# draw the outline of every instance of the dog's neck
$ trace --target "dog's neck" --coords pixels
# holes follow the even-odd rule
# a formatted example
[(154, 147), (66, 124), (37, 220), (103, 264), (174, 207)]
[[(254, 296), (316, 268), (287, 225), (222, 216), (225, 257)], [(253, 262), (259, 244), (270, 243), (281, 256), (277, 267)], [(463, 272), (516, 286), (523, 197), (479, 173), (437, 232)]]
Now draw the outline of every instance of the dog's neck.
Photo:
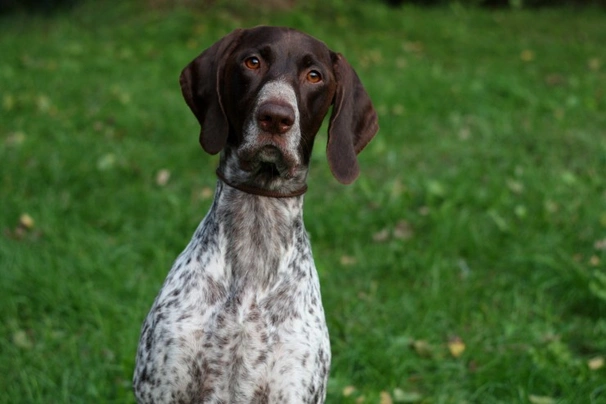
[(222, 181), (218, 181), (213, 209), (216, 215), (220, 216), (222, 225), (221, 232), (226, 243), (225, 260), (231, 270), (232, 283), (231, 287), (237, 290), (254, 285), (264, 288), (271, 287), (280, 276), (281, 271), (289, 271), (289, 264), (297, 252), (290, 247), (297, 244), (293, 240), (306, 238), (303, 222), (303, 196), (287, 198), (270, 198), (243, 192), (226, 184)]
[(241, 184), (234, 183), (225, 177), (220, 169), (217, 169), (216, 174), (219, 179), (225, 184), (242, 192), (253, 195), (272, 198), (286, 198), (297, 197), (303, 195), (307, 190), (307, 185), (303, 184), (300, 188), (293, 191), (287, 192), (282, 192), (282, 191), (259, 187), (252, 185), (248, 185), (245, 183), (239, 183)]

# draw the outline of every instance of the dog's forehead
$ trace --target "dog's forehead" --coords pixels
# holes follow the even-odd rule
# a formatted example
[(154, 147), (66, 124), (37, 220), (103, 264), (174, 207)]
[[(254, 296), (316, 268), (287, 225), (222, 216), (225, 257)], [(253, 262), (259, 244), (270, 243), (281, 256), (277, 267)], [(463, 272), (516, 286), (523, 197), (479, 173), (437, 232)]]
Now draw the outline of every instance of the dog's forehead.
[(292, 57), (298, 54), (302, 55), (311, 54), (321, 60), (330, 60), (330, 51), (326, 45), (321, 41), (307, 34), (297, 30), (289, 28), (281, 27), (262, 26), (255, 28), (244, 30), (240, 42), (239, 47), (242, 51), (247, 49), (256, 50), (266, 49), (281, 50), (285, 52)]

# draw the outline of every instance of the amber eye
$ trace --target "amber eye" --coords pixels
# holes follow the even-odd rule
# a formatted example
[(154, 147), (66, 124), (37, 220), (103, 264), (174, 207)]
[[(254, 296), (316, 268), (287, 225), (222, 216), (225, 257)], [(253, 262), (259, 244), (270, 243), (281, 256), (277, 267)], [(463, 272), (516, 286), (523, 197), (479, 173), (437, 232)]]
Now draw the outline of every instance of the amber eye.
[(248, 69), (255, 70), (259, 69), (261, 65), (260, 61), (257, 57), (253, 56), (248, 58), (243, 62)]
[(308, 82), (313, 83), (317, 83), (321, 81), (322, 80), (322, 76), (321, 75), (318, 71), (312, 70), (309, 73), (308, 71), (306, 78)]

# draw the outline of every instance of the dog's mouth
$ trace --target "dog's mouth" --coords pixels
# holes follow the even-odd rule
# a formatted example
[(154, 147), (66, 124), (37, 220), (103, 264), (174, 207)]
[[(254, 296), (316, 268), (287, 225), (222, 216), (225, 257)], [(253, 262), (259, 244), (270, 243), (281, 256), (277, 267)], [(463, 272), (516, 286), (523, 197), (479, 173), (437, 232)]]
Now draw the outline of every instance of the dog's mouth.
[(283, 160), (283, 156), (280, 150), (276, 146), (272, 145), (266, 145), (258, 150), (255, 157), (261, 164), (272, 164), (276, 165)]
[(267, 163), (263, 162), (259, 164), (259, 167), (257, 171), (258, 174), (268, 178), (279, 177), (281, 176), (281, 172), (278, 168), (278, 166), (274, 163)]
[(276, 145), (265, 145), (255, 150), (247, 151), (240, 154), (240, 162), (241, 168), (245, 170), (267, 178), (274, 178), (276, 177), (289, 178), (293, 176), (297, 166), (296, 160), (294, 157), (282, 152)]
[(271, 178), (279, 176), (284, 172), (284, 168), (282, 153), (274, 146), (265, 146), (259, 150), (255, 157), (258, 166), (257, 173)]

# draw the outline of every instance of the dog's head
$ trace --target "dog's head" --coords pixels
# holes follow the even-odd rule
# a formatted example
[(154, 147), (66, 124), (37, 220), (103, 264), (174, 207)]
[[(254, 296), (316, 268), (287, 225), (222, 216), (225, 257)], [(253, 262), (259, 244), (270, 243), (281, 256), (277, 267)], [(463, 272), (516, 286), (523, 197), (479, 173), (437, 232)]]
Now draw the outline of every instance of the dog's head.
[(325, 44), (308, 35), (292, 29), (275, 27), (258, 27), (234, 31), (216, 43), (191, 62), (182, 72), (180, 82), (184, 98), (201, 125), (200, 142), (205, 151), (214, 155), (223, 149), (227, 154), (236, 156), (240, 169), (244, 172), (267, 177), (275, 176), (282, 179), (299, 178), (306, 175), (314, 139), (331, 105), (333, 106), (328, 132), (327, 156), (332, 173), (341, 183), (352, 183), (360, 173), (356, 156), (374, 136), (378, 129), (377, 116), (369, 97), (354, 70), (341, 55), (328, 49)]

